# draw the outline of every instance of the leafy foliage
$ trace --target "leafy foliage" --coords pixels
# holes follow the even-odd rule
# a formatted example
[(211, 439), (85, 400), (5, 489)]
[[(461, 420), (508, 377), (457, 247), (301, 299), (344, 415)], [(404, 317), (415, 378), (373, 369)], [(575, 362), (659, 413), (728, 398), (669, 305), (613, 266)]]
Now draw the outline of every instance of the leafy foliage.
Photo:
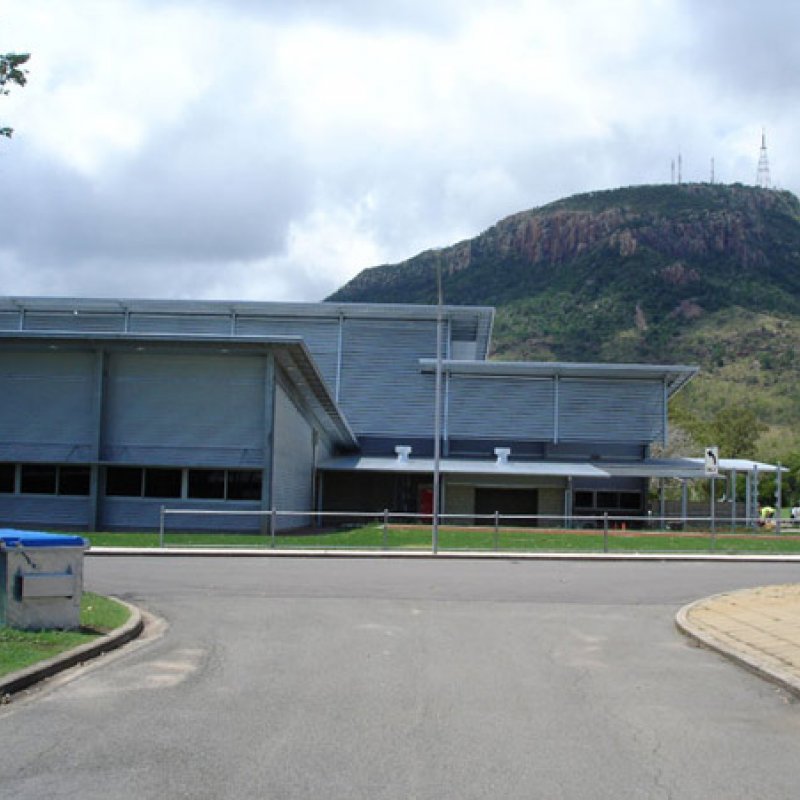
[[(22, 67), (30, 59), (30, 54), (26, 54), (6, 53), (7, 54), (0, 54), (0, 95), (7, 95), (10, 90), (10, 85), (24, 86), (27, 82), (27, 70)], [(0, 136), (10, 138), (14, 130), (9, 127), (0, 127)]]

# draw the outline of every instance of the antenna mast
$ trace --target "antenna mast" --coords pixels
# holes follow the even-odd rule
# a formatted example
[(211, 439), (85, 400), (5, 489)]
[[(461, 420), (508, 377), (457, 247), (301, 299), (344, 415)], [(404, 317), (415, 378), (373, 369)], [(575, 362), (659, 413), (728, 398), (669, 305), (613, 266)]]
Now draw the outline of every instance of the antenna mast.
[(760, 152), (757, 170), (756, 186), (765, 189), (769, 189), (771, 184), (770, 177), (770, 172), (767, 151), (765, 129), (762, 127), (762, 136)]

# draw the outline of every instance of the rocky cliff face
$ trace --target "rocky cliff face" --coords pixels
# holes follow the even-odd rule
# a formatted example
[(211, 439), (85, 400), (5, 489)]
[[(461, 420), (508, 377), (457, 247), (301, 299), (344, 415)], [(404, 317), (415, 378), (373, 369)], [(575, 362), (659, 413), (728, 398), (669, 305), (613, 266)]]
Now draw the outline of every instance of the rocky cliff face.
[[(446, 277), (474, 271), (477, 276), (488, 264), (499, 272), (513, 264), (515, 276), (523, 264), (534, 274), (548, 268), (552, 276), (591, 255), (599, 262), (614, 259), (623, 262), (643, 254), (660, 262), (660, 278), (671, 286), (686, 286), (701, 279), (704, 263), (725, 260), (732, 275), (767, 269), (767, 277), (778, 277), (770, 267), (793, 261), (795, 272), (800, 259), (800, 205), (792, 194), (735, 186), (685, 185), (677, 186), (641, 187), (582, 195), (508, 217), (475, 238), (438, 251), (429, 251), (403, 263), (366, 270), (331, 297), (337, 300), (429, 302), (434, 298), (434, 266), (440, 262)], [(462, 275), (453, 293), (448, 293), (448, 302), (474, 302), (472, 290), (469, 299), (460, 297), (468, 278)], [(499, 298), (487, 296), (483, 302), (497, 302)]]

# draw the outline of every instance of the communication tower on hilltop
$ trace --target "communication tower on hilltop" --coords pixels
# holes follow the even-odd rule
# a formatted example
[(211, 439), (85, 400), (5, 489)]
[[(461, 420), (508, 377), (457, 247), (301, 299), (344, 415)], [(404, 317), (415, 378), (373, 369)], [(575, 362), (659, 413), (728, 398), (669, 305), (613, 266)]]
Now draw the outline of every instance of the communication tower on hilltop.
[(759, 188), (770, 189), (770, 172), (767, 152), (765, 131), (762, 127), (762, 136), (760, 152), (757, 170), (757, 175), (756, 184)]

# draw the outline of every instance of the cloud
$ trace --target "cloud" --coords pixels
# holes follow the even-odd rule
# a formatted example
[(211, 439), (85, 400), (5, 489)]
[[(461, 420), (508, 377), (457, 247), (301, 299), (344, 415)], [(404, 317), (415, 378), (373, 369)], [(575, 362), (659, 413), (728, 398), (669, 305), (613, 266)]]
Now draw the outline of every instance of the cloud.
[[(0, 143), (0, 180), (14, 191), (0, 218), (0, 275), (6, 292), (319, 300), (364, 267), (397, 260), (477, 234), (503, 216), (580, 191), (669, 180), (670, 162), (682, 150), (685, 180), (707, 180), (712, 156), (719, 179), (753, 181), (761, 126), (767, 125), (776, 178), (789, 189), (800, 182), (793, 156), (797, 123), (796, 54), (791, 38), (799, 13), (781, 2), (763, 3), (756, 12), (743, 2), (671, 0), (472, 0), (353, 2), (251, 0), (83, 0), (79, 8), (66, 0), (5, 0), (0, 50), (31, 50), (30, 84), (0, 101), (0, 116), (18, 129), (14, 141)], [(770, 51), (770, 58), (746, 57), (748, 41)]]

